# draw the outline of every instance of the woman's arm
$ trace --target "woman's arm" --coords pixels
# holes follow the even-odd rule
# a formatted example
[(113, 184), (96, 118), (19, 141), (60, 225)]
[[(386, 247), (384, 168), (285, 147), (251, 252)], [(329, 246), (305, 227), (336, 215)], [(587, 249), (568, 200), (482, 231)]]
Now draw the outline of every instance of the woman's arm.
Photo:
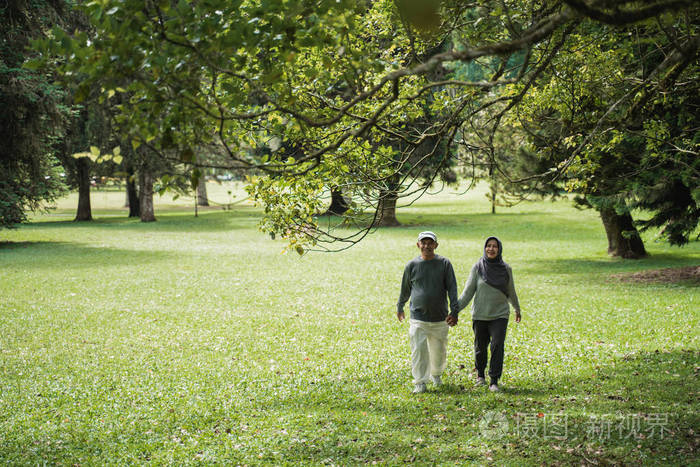
[(520, 322), (520, 315), (521, 313), (519, 301), (515, 288), (512, 270), (509, 266), (508, 269), (509, 278), (508, 287), (508, 300), (511, 304), (515, 310), (516, 314), (516, 320)]
[(466, 307), (472, 299), (475, 293), (477, 285), (478, 273), (475, 265), (472, 269), (469, 276), (464, 289), (458, 300), (458, 306), (460, 311)]

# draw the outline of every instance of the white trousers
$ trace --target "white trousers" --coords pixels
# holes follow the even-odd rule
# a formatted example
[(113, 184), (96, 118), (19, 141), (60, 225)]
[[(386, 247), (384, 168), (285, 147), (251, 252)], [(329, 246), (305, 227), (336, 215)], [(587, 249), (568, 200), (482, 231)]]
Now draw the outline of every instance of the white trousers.
[(428, 322), (410, 319), (409, 338), (411, 350), (412, 364), (412, 373), (414, 380), (414, 384), (425, 384), (428, 380), (429, 376), (441, 376), (446, 367), (447, 336), (449, 327), (446, 322)]

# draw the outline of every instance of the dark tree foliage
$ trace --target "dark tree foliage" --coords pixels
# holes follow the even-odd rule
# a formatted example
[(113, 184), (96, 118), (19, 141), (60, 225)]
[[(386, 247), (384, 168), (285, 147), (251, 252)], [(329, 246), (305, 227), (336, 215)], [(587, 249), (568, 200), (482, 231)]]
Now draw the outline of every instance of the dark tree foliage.
[(645, 113), (648, 121), (662, 121), (667, 133), (663, 139), (646, 144), (650, 149), (645, 152), (640, 165), (645, 170), (638, 170), (636, 176), (626, 180), (627, 191), (631, 206), (649, 214), (640, 216), (638, 223), (642, 231), (652, 228), (661, 228), (661, 235), (673, 245), (683, 245), (687, 243), (700, 222), (700, 156), (692, 151), (700, 146), (700, 76), (696, 65), (693, 83), (675, 94), (666, 96), (650, 106)]
[(27, 211), (39, 209), (43, 203), (55, 199), (64, 189), (61, 177), (62, 170), (54, 156), (55, 145), (61, 136), (67, 120), (67, 108), (62, 105), (63, 95), (62, 90), (52, 85), (50, 76), (20, 68), (27, 57), (25, 51), (31, 39), (39, 37), (53, 24), (60, 23), (64, 12), (64, 1), (32, 1), (14, 0), (0, 5), (0, 109), (0, 221), (0, 227), (9, 227), (26, 220)]
[(578, 34), (570, 36), (564, 46), (570, 53), (556, 56), (516, 109), (517, 114), (510, 123), (520, 125), (525, 135), (526, 147), (533, 149), (551, 170), (535, 174), (507, 168), (509, 179), (518, 182), (509, 186), (515, 193), (523, 193), (522, 182), (539, 184), (542, 191), (558, 192), (562, 186), (577, 194), (578, 205), (595, 209), (599, 212), (608, 237), (610, 255), (628, 258), (644, 257), (646, 253), (639, 231), (658, 227), (660, 236), (675, 246), (687, 243), (697, 228), (700, 217), (700, 167), (698, 125), (700, 109), (700, 68), (697, 61), (700, 44), (696, 7), (687, 9), (683, 15), (661, 17), (656, 21), (620, 28), (586, 22), (579, 27)]

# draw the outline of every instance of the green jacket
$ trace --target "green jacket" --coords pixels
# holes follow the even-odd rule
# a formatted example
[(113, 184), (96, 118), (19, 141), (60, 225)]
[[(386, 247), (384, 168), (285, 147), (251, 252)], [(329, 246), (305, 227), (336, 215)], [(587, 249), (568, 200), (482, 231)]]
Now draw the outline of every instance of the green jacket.
[(410, 318), (417, 320), (431, 322), (444, 321), (448, 313), (448, 297), (452, 314), (458, 314), (457, 299), (457, 285), (453, 267), (448, 259), (439, 255), (435, 255), (434, 259), (426, 261), (419, 256), (410, 261), (405, 267), (402, 279), (400, 295), (397, 305), (397, 311), (402, 313), (405, 303), (410, 299)]

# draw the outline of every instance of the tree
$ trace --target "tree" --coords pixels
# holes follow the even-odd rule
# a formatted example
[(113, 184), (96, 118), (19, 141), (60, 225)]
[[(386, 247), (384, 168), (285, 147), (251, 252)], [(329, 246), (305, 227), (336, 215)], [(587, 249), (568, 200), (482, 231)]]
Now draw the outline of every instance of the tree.
[(345, 198), (343, 194), (342, 190), (336, 187), (331, 187), (330, 190), (331, 202), (327, 210), (323, 215), (336, 215), (340, 216), (347, 212), (350, 207), (349, 203)]
[(209, 206), (209, 204), (206, 186), (206, 180), (205, 176), (201, 176), (198, 181), (196, 189), (196, 193), (197, 203), (198, 206)]
[[(645, 256), (646, 252), (637, 228), (662, 227), (661, 233), (673, 244), (683, 245), (700, 220), (700, 177), (697, 130), (699, 71), (696, 59), (699, 45), (698, 26), (679, 17), (659, 18), (657, 22), (616, 30), (604, 25), (587, 24), (579, 28), (579, 34), (569, 36), (566, 47), (577, 52), (556, 57), (547, 71), (520, 104), (514, 124), (520, 124), (528, 132), (532, 148), (541, 152), (551, 165), (566, 168), (553, 176), (565, 182), (569, 190), (578, 193), (578, 204), (599, 210), (608, 239), (608, 253), (632, 259)], [(631, 211), (641, 208), (653, 215), (650, 220), (634, 222)]]
[[(70, 37), (56, 30), (53, 44), (75, 56), (65, 67), (65, 75), (81, 74), (77, 96), (88, 94), (90, 89), (104, 89), (105, 94), (128, 93), (130, 98), (119, 105), (120, 123), (135, 145), (146, 145), (156, 157), (192, 162), (193, 144), (221, 144), (233, 163), (272, 175), (252, 178), (251, 195), (266, 207), (261, 229), (284, 236), (298, 251), (313, 245), (330, 248), (334, 241), (343, 247), (361, 240), (377, 219), (383, 200), (390, 204), (395, 183), (419, 178), (434, 179), (444, 165), (419, 154), (421, 146), (431, 138), (449, 145), (466, 120), (481, 114), (493, 132), (532, 90), (555, 58), (572, 53), (563, 46), (583, 23), (608, 24), (605, 35), (623, 26), (666, 16), (696, 15), (694, 2), (671, 0), (650, 4), (624, 1), (587, 3), (577, 0), (546, 2), (527, 0), (488, 2), (386, 0), (373, 2), (290, 0), (281, 11), (275, 4), (249, 1), (165, 2), (126, 0), (85, 3), (82, 7), (99, 32), (91, 43), (81, 34)], [(312, 216), (320, 211), (319, 195), (329, 187), (339, 187), (354, 202), (346, 217), (357, 227), (351, 232), (320, 226)], [(305, 149), (297, 158), (274, 152), (266, 158), (252, 158), (244, 146), (256, 146), (255, 135), (281, 136)], [(455, 79), (435, 73), (442, 66), (488, 60), (494, 68), (488, 79)], [(405, 123), (422, 119), (426, 105), (437, 119), (426, 131), (414, 131)], [(447, 38), (457, 38), (447, 51), (435, 46)], [(399, 141), (406, 150), (397, 151), (390, 141)], [(516, 54), (523, 54), (514, 66), (511, 58)], [(573, 168), (567, 163), (558, 172)], [(601, 133), (595, 125), (590, 134)]]
[(0, 148), (0, 227), (11, 227), (26, 220), (27, 212), (39, 209), (44, 202), (52, 201), (66, 190), (61, 177), (62, 170), (55, 156), (55, 144), (64, 131), (68, 114), (63, 104), (63, 90), (51, 84), (51, 76), (21, 68), (27, 57), (25, 49), (31, 39), (41, 37), (52, 22), (62, 22), (63, 2), (38, 2), (31, 6), (25, 1), (8, 2), (0, 10), (0, 91), (0, 139), (4, 142)]
[(156, 221), (154, 210), (154, 206), (153, 199), (154, 191), (153, 187), (154, 183), (154, 178), (152, 169), (145, 164), (141, 166), (139, 173), (139, 197), (140, 205), (139, 209), (140, 215), (140, 220), (143, 222), (152, 222)]
[(512, 206), (527, 199), (548, 197), (556, 198), (563, 189), (561, 183), (551, 182), (542, 179), (541, 175), (549, 172), (553, 164), (551, 160), (540, 156), (538, 151), (527, 145), (527, 134), (516, 126), (501, 122), (496, 131), (486, 125), (481, 125), (479, 119), (473, 118), (466, 122), (460, 130), (459, 145), (459, 161), (464, 173), (473, 183), (482, 180), (489, 184), (490, 190), (486, 195), (491, 203), (491, 213), (495, 215), (497, 206)]
[(129, 211), (128, 217), (140, 217), (140, 198), (137, 190), (136, 179), (136, 174), (133, 163), (129, 157), (125, 163), (126, 175), (126, 187)]
[[(90, 193), (92, 182), (92, 175), (103, 174), (114, 172), (115, 166), (111, 150), (116, 144), (112, 138), (107, 109), (94, 100), (74, 107), (65, 135), (61, 140), (58, 156), (67, 173), (67, 181), (70, 187), (78, 187), (78, 204), (75, 221), (88, 221), (92, 220)], [(121, 157), (117, 155), (117, 163), (121, 162)], [(110, 154), (107, 158), (103, 154)]]

